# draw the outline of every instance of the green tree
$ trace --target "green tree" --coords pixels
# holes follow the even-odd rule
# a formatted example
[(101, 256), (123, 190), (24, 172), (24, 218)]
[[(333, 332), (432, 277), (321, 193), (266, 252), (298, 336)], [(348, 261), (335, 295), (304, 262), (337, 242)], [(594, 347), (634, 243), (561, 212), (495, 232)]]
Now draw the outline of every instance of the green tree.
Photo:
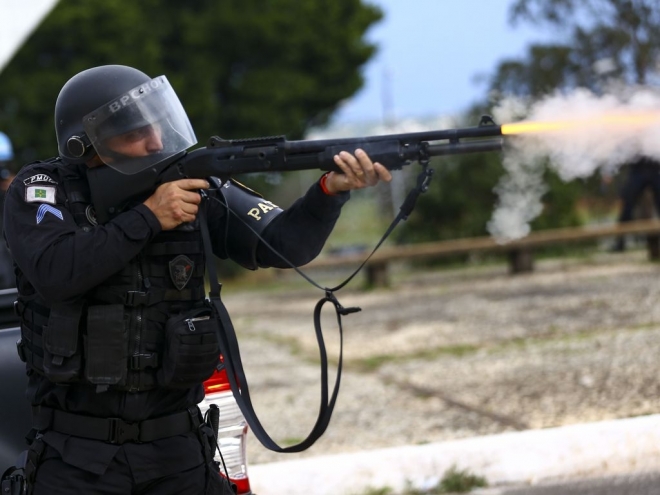
[[(496, 99), (510, 95), (538, 98), (556, 91), (567, 91), (578, 87), (587, 88), (596, 94), (605, 94), (613, 83), (646, 84), (660, 81), (660, 67), (657, 63), (660, 53), (660, 4), (655, 0), (515, 0), (510, 11), (510, 20), (514, 25), (523, 22), (549, 28), (557, 35), (552, 43), (531, 45), (523, 57), (504, 60), (499, 63), (490, 80), (491, 93)], [(578, 203), (583, 199), (588, 203), (604, 194), (600, 182), (594, 175), (579, 183), (564, 183), (548, 172), (549, 193), (544, 197), (544, 214), (533, 223), (534, 229), (570, 225), (580, 221), (576, 211)]]
[(559, 89), (586, 87), (597, 93), (601, 93), (612, 78), (638, 84), (657, 82), (660, 68), (657, 63), (660, 56), (660, 4), (655, 0), (516, 0), (509, 13), (512, 24), (527, 22), (557, 30), (557, 43), (531, 46), (524, 58), (506, 60), (500, 63), (491, 80), (491, 88), (506, 94), (537, 96)]
[(199, 140), (204, 143), (211, 134), (229, 138), (284, 134), (291, 138), (300, 138), (308, 127), (325, 123), (342, 101), (355, 93), (364, 83), (359, 69), (375, 54), (375, 47), (364, 39), (365, 31), (383, 16), (379, 10), (358, 0), (225, 0), (221, 2), (209, 0), (140, 0), (105, 0), (99, 3), (80, 0), (62, 0), (0, 74), (0, 127), (9, 133), (22, 161), (53, 156), (57, 153), (52, 123), (54, 104), (59, 90), (69, 77), (89, 67), (106, 64), (122, 64), (136, 67), (153, 76), (166, 74), (186, 108)]
[[(435, 170), (428, 191), (419, 196), (415, 208), (409, 218), (395, 231), (396, 240), (406, 243), (430, 241), (487, 235), (486, 227), (496, 200), (496, 195), (493, 189), (504, 172), (502, 165), (501, 155), (497, 153), (478, 153), (480, 154), (457, 155), (440, 158), (432, 158), (430, 166)], [(469, 111), (459, 126), (475, 126), (479, 121), (479, 117), (487, 112), (485, 105), (479, 105)]]
[(402, 224), (396, 235), (399, 240), (407, 243), (414, 242), (421, 242), (487, 235), (486, 226), (492, 212), (496, 197), (492, 189), (503, 172), (500, 155), (494, 153), (490, 154), (468, 155), (433, 159), (430, 166), (434, 167), (434, 174), (428, 191), (420, 196), (413, 212), (407, 221)]

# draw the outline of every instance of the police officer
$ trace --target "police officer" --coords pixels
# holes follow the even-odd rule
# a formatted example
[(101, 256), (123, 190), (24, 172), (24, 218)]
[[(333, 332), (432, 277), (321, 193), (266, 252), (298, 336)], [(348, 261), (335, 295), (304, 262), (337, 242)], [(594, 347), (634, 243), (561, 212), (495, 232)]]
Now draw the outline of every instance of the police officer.
[[(622, 224), (633, 220), (635, 208), (641, 199), (644, 192), (648, 187), (652, 192), (656, 214), (660, 215), (660, 162), (649, 157), (642, 156), (627, 164), (628, 172), (625, 182), (621, 188), (620, 192), (621, 202), (621, 209), (618, 221)], [(616, 252), (625, 252), (626, 244), (625, 236), (620, 236), (616, 240), (612, 250)]]
[[(35, 495), (83, 494), (185, 494), (222, 493), (217, 474), (208, 468), (208, 447), (197, 426), (201, 423), (196, 405), (203, 399), (202, 382), (217, 366), (217, 344), (185, 348), (197, 357), (192, 364), (178, 356), (184, 344), (178, 337), (182, 322), (193, 319), (204, 322), (209, 314), (204, 291), (204, 253), (200, 236), (200, 209), (204, 209), (215, 255), (251, 268), (287, 265), (251, 232), (230, 219), (225, 205), (238, 205), (243, 213), (249, 205), (269, 205), (261, 216), (245, 218), (268, 243), (296, 265), (305, 264), (317, 256), (349, 196), (349, 191), (392, 179), (386, 168), (372, 162), (364, 152), (342, 153), (334, 158), (344, 174), (327, 173), (290, 207), (284, 211), (231, 181), (219, 186), (215, 179), (184, 179), (162, 184), (150, 196), (138, 199), (105, 224), (96, 222), (87, 175), (92, 168), (110, 166), (124, 173), (135, 173), (172, 159), (197, 142), (189, 121), (166, 77), (151, 78), (135, 68), (114, 65), (91, 68), (76, 75), (63, 86), (56, 103), (55, 124), (59, 157), (25, 166), (10, 186), (6, 202), (6, 238), (15, 258), (19, 294), (18, 311), (22, 319), (20, 353), (29, 373), (27, 395), (33, 407), (34, 427), (31, 451), (37, 471), (29, 473)], [(202, 202), (199, 190), (205, 190), (211, 201)]]
[[(13, 177), (13, 166), (14, 156), (12, 144), (8, 136), (4, 133), (0, 131), (0, 222), (3, 215), (5, 194)], [(6, 289), (15, 287), (15, 280), (13, 268), (13, 262), (4, 240), (0, 242), (0, 289)], [(2, 224), (0, 223), (0, 229), (2, 231)]]

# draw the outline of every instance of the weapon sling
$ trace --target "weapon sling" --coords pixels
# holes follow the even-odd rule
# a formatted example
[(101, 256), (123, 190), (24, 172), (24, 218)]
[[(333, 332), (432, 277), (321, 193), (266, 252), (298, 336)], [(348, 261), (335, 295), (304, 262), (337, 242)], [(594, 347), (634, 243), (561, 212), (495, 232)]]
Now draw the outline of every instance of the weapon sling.
[[(332, 288), (323, 288), (287, 260), (272, 247), (257, 233), (261, 241), (314, 286), (325, 291), (325, 296), (319, 300), (314, 309), (314, 323), (320, 358), (321, 372), (321, 399), (317, 420), (307, 437), (299, 443), (288, 447), (281, 447), (270, 437), (261, 424), (252, 405), (248, 384), (243, 367), (236, 333), (227, 310), (220, 297), (221, 285), (218, 281), (215, 261), (208, 229), (205, 204), (199, 211), (200, 221), (210, 287), (209, 298), (221, 323), (217, 330), (219, 347), (230, 386), (238, 405), (248, 424), (259, 441), (267, 448), (273, 451), (283, 453), (301, 452), (312, 446), (323, 434), (330, 422), (340, 387), (343, 352), (343, 330), (341, 316), (360, 311), (358, 307), (344, 308), (333, 294), (349, 283), (360, 271), (391, 233), (399, 222), (408, 218), (413, 209), (419, 195), (427, 190), (434, 170), (427, 168), (428, 159), (420, 160), (424, 170), (419, 174), (416, 186), (408, 194), (399, 212), (370, 254), (350, 276), (340, 284)], [(339, 355), (335, 383), (331, 395), (329, 395), (328, 374), (328, 359), (321, 326), (321, 311), (326, 302), (331, 302), (336, 311), (339, 333)], [(210, 198), (202, 191), (202, 196), (207, 202)], [(225, 204), (229, 215), (232, 210)]]

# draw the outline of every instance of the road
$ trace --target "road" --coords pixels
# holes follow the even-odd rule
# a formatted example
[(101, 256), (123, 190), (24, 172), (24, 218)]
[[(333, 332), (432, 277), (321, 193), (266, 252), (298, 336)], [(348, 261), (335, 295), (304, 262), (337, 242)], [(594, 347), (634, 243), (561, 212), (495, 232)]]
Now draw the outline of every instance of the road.
[[(531, 431), (660, 413), (660, 388), (658, 356), (660, 328), (660, 265), (647, 262), (643, 251), (627, 253), (601, 253), (573, 260), (537, 260), (535, 273), (511, 277), (505, 265), (484, 265), (446, 270), (396, 270), (391, 288), (364, 292), (355, 283), (338, 294), (343, 306), (360, 306), (362, 311), (344, 318), (344, 372), (337, 407), (327, 432), (312, 448), (302, 454), (286, 455), (269, 452), (251, 437), (248, 452), (251, 466), (269, 463), (465, 439), (496, 434)], [(289, 277), (261, 278), (259, 291), (233, 290), (228, 282), (223, 295), (236, 327), (255, 408), (268, 432), (279, 442), (287, 445), (304, 438), (315, 421), (319, 394), (318, 352), (313, 330), (312, 309), (322, 293), (306, 286), (291, 285)], [(337, 336), (330, 313), (324, 321), (330, 356), (337, 356)], [(317, 273), (321, 283), (330, 287), (340, 274)]]
[(572, 482), (552, 483), (531, 487), (501, 488), (484, 490), (472, 492), (473, 495), (656, 495), (660, 494), (660, 472), (644, 473), (628, 476), (606, 477), (587, 480), (581, 480)]

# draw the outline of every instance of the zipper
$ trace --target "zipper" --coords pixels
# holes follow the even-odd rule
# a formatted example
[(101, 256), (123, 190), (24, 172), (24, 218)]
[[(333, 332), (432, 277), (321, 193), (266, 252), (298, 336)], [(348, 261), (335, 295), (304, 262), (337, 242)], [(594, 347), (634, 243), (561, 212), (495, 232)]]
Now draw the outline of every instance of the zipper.
[[(137, 354), (141, 354), (141, 336), (143, 325), (143, 306), (137, 306), (135, 309), (135, 323), (134, 346), (135, 344), (133, 355)], [(142, 265), (143, 259), (141, 255), (140, 255), (137, 261), (137, 290), (143, 290), (147, 291), (151, 285), (148, 278), (144, 277)], [(133, 370), (130, 391), (138, 391), (140, 386), (140, 370)]]

